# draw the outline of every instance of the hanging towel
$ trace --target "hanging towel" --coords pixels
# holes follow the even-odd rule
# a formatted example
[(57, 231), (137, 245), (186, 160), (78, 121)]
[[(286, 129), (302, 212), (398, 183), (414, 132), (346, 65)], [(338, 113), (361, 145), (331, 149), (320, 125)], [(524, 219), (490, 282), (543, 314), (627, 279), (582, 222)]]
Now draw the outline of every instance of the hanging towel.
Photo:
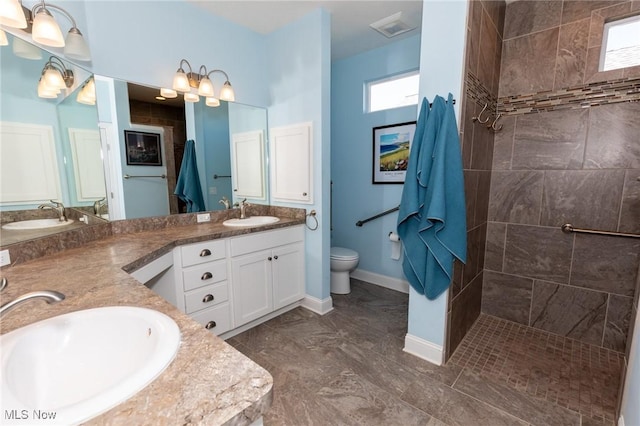
[(205, 207), (196, 160), (195, 143), (193, 140), (186, 140), (185, 148), (180, 170), (174, 194), (187, 204), (187, 213), (205, 211)]
[[(449, 94), (448, 102), (438, 95), (434, 100), (425, 125), (415, 173), (415, 177), (419, 189), (418, 198), (420, 207), (418, 212), (407, 217), (399, 214), (398, 232), (405, 243), (405, 259), (403, 263), (403, 269), (410, 283), (415, 290), (431, 299), (435, 299), (447, 289), (451, 282), (454, 258), (466, 263), (466, 217), (461, 154), (458, 133), (453, 106), (453, 96)], [(412, 203), (410, 193), (406, 197), (404, 187), (401, 205), (405, 202)], [(412, 178), (407, 170), (407, 178)], [(404, 232), (410, 233), (403, 237)]]

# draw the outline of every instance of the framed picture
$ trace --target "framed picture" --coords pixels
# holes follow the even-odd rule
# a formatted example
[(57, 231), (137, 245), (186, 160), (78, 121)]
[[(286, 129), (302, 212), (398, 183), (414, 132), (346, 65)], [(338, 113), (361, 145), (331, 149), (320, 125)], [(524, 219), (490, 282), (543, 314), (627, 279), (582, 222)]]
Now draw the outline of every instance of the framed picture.
[(377, 127), (373, 128), (373, 167), (372, 184), (403, 184), (405, 179), (411, 145), (414, 135), (416, 127), (416, 121), (408, 122)]
[(160, 134), (125, 130), (125, 139), (126, 159), (128, 165), (162, 166), (161, 144), (160, 139)]

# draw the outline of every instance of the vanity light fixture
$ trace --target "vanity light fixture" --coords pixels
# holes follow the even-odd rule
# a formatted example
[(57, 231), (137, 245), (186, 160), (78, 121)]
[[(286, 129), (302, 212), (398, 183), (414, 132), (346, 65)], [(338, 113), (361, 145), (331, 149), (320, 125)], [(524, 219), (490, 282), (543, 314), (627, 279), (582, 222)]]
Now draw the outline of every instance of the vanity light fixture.
[(50, 97), (51, 93), (55, 92), (56, 96), (62, 89), (69, 88), (73, 85), (74, 79), (74, 75), (72, 70), (66, 68), (64, 64), (59, 58), (52, 56), (43, 68), (38, 86), (38, 95), (41, 97)]
[(32, 60), (38, 60), (42, 59), (42, 50), (34, 45), (23, 40), (17, 37), (13, 37), (12, 50), (15, 55), (22, 58)]
[(77, 102), (87, 105), (95, 105), (96, 101), (95, 84), (93, 77), (91, 77), (84, 85), (78, 93), (76, 98)]
[(6, 34), (3, 30), (0, 30), (0, 46), (6, 46), (9, 44), (8, 41)]
[(220, 106), (220, 100), (214, 97), (207, 97), (205, 102), (207, 106), (212, 107), (216, 107)]
[[(218, 106), (220, 102), (216, 99), (218, 104), (214, 105), (214, 101), (208, 99), (215, 99), (215, 92), (213, 84), (210, 78), (212, 74), (219, 73), (224, 75), (225, 81), (220, 91), (219, 99), (230, 101), (235, 101), (235, 94), (227, 74), (222, 70), (216, 69), (209, 72), (205, 66), (201, 65), (197, 73), (194, 72), (188, 60), (182, 59), (176, 72), (173, 79), (173, 91), (183, 93), (185, 101), (190, 102), (198, 102), (200, 96), (206, 97), (208, 106)], [(161, 89), (161, 95), (167, 97), (167, 91), (170, 89)], [(191, 93), (192, 88), (197, 90), (197, 94)], [(183, 64), (189, 69), (187, 73), (183, 67)]]
[(171, 89), (163, 88), (161, 88), (160, 92), (160, 96), (169, 99), (176, 98), (178, 95), (176, 91)]
[[(69, 58), (81, 61), (91, 61), (89, 48), (72, 15), (61, 7), (48, 3), (43, 0), (35, 4), (31, 10), (24, 8), (18, 0), (0, 0), (0, 23), (13, 28), (21, 28), (30, 33), (34, 42), (47, 46), (56, 47), (64, 47), (64, 55)], [(56, 10), (68, 18), (73, 24), (64, 39), (59, 25), (49, 10)], [(27, 22), (33, 24), (28, 27)]]

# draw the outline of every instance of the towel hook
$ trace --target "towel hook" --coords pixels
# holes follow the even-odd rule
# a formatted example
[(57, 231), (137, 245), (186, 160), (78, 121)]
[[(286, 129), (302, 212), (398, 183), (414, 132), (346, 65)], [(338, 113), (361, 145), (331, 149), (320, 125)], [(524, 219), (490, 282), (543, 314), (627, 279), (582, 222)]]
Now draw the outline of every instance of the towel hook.
[(492, 129), (494, 133), (495, 132), (501, 131), (503, 127), (502, 123), (499, 127), (496, 127), (496, 125), (499, 119), (501, 118), (502, 114), (503, 113), (498, 113), (495, 118), (493, 122), (489, 125), (487, 125), (487, 128)]
[(472, 117), (472, 121), (474, 122), (478, 121), (479, 123), (484, 124), (488, 122), (490, 117), (490, 113), (484, 121), (481, 120), (481, 116), (486, 110), (488, 106), (488, 105), (486, 102), (483, 108), (480, 112), (477, 117)]

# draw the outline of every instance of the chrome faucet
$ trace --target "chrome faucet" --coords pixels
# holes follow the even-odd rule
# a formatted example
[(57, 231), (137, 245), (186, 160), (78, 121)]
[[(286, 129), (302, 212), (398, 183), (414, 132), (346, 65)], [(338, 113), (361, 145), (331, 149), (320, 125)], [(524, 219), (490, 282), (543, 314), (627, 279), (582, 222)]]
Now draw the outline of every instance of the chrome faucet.
[(219, 204), (223, 204), (225, 207), (225, 209), (229, 209), (231, 208), (231, 204), (229, 200), (225, 197), (227, 196), (223, 196), (221, 200), (219, 200)]
[(57, 211), (59, 218), (59, 222), (63, 222), (67, 221), (65, 208), (63, 204), (52, 200), (50, 200), (50, 203), (47, 203), (39, 205), (38, 208), (41, 209), (46, 210), (44, 209), (49, 209)]
[(247, 218), (246, 213), (246, 208), (250, 206), (251, 206), (251, 204), (246, 202), (246, 198), (241, 201), (242, 202), (236, 203), (235, 202), (234, 207), (239, 207), (240, 209), (240, 219), (245, 219)]
[(93, 206), (94, 212), (95, 215), (98, 216), (100, 215), (100, 209), (104, 206), (106, 205), (106, 198), (102, 198), (94, 202)]
[[(65, 299), (65, 295), (57, 291), (46, 290), (42, 291), (36, 291), (27, 293), (13, 300), (3, 304), (0, 307), (0, 319), (8, 312), (14, 308), (32, 299), (44, 299), (49, 304), (54, 304), (62, 301)], [(1, 280), (0, 291), (4, 290), (6, 288), (8, 283), (7, 279), (3, 277)]]

